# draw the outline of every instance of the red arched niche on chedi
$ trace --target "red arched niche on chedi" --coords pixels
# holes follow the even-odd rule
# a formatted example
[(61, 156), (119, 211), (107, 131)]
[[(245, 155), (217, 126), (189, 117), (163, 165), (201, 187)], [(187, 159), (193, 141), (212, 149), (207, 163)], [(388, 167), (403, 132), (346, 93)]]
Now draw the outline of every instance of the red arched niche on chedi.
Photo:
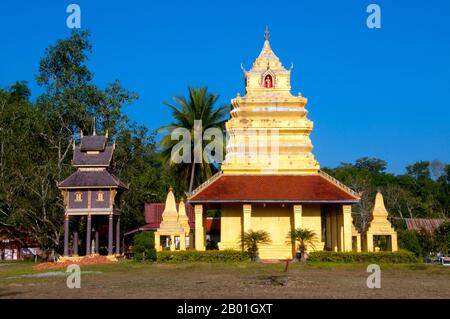
[(267, 88), (273, 88), (273, 79), (271, 75), (269, 74), (267, 74), (264, 78), (264, 87)]

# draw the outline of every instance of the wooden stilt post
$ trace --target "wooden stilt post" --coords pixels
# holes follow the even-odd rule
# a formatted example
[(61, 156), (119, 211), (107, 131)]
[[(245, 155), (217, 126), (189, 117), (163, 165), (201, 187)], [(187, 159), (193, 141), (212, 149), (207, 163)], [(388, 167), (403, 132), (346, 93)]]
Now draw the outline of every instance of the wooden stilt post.
[(111, 213), (109, 216), (109, 222), (108, 239), (108, 255), (112, 255), (113, 253), (113, 216)]
[(78, 232), (76, 231), (74, 232), (73, 233), (73, 255), (76, 256), (78, 255)]
[(92, 229), (91, 224), (91, 217), (90, 213), (87, 217), (86, 237), (86, 255), (90, 255), (91, 253), (91, 233)]
[(99, 254), (99, 233), (97, 229), (95, 232), (95, 253), (98, 254)]
[(64, 251), (63, 255), (66, 256), (70, 255), (69, 254), (68, 243), (69, 245), (69, 217), (66, 213), (65, 217), (64, 226)]
[(119, 255), (120, 255), (120, 217), (117, 217), (116, 226), (116, 254)]

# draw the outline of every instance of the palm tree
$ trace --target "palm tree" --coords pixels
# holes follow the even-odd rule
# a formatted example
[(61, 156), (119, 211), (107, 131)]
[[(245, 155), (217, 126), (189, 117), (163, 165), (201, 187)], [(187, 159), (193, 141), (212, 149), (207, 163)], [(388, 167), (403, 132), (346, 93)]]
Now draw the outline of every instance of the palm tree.
[[(228, 106), (214, 107), (215, 102), (219, 99), (219, 95), (207, 92), (207, 87), (196, 88), (190, 87), (188, 97), (180, 96), (176, 96), (172, 98), (175, 104), (165, 102), (163, 103), (172, 109), (172, 116), (174, 120), (171, 124), (159, 128), (158, 131), (165, 131), (168, 133), (161, 139), (162, 152), (163, 160), (168, 163), (175, 174), (186, 181), (189, 179), (189, 192), (192, 192), (194, 185), (198, 185), (213, 175), (219, 168), (210, 161), (206, 163), (202, 159), (201, 163), (194, 163), (194, 121), (200, 120), (202, 125), (201, 136), (203, 138), (203, 132), (209, 128), (215, 128), (224, 129), (224, 118), (229, 108)], [(172, 151), (179, 141), (171, 139), (171, 132), (178, 128), (185, 128), (191, 133), (191, 159), (190, 163), (183, 163), (175, 164), (171, 159)], [(211, 141), (204, 141), (201, 137), (201, 150)]]
[(243, 233), (241, 238), (240, 243), (247, 252), (252, 261), (255, 261), (258, 256), (259, 244), (266, 244), (271, 242), (270, 236), (268, 232), (262, 230), (256, 231), (250, 230)]
[(306, 259), (306, 253), (308, 245), (309, 245), (314, 249), (315, 249), (314, 242), (316, 240), (317, 236), (315, 232), (306, 228), (298, 228), (294, 230), (289, 232), (288, 237), (296, 246), (297, 248), (297, 242), (298, 244), (298, 249), (300, 252), (300, 257), (301, 261), (305, 261)]

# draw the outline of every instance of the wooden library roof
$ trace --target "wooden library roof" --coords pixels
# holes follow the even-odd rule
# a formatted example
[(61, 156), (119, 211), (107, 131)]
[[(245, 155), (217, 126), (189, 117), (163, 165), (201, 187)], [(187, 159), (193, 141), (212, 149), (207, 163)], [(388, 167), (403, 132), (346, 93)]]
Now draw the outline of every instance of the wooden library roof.
[(83, 136), (81, 139), (81, 150), (83, 151), (87, 151), (104, 150), (106, 145), (107, 139), (107, 137), (103, 135), (89, 135), (87, 136)]
[(83, 151), (82, 147), (76, 146), (74, 150), (72, 162), (73, 166), (104, 166), (106, 167), (110, 165), (114, 148), (113, 146), (107, 146), (102, 150), (97, 153), (92, 154), (87, 151)]
[(115, 176), (107, 171), (106, 170), (96, 171), (84, 171), (78, 170), (57, 185), (60, 188), (77, 188), (81, 187), (85, 188), (94, 187), (92, 188), (106, 187), (128, 189), (128, 187)]

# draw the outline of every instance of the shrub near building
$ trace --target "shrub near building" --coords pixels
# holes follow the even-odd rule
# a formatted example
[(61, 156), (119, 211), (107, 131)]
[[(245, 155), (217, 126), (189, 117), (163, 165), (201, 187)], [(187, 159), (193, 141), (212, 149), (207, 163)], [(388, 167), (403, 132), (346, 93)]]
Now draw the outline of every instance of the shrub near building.
[(223, 251), (215, 250), (198, 251), (192, 250), (185, 251), (163, 251), (157, 252), (157, 262), (175, 262), (173, 263), (181, 262), (240, 262), (249, 260), (249, 255), (245, 252), (234, 250), (221, 250)]
[(439, 227), (432, 231), (426, 229), (422, 229), (418, 231), (414, 230), (398, 230), (398, 240), (400, 248), (413, 252), (416, 256), (423, 257), (429, 257), (430, 255), (435, 255), (439, 253), (445, 255), (449, 255), (450, 241), (450, 222), (444, 222)]
[(133, 241), (133, 248), (132, 246), (133, 258), (136, 260), (156, 260), (156, 252), (154, 238), (154, 231), (145, 231), (139, 233), (134, 236)]
[(311, 252), (308, 256), (308, 262), (326, 262), (349, 263), (368, 263), (366, 262), (375, 263), (417, 263), (418, 259), (414, 253), (408, 251), (388, 252), (342, 252), (320, 251)]
[(408, 230), (399, 230), (398, 233), (398, 239), (399, 247), (405, 250), (411, 251), (412, 252), (417, 256), (422, 256), (423, 254), (423, 250), (417, 232)]

